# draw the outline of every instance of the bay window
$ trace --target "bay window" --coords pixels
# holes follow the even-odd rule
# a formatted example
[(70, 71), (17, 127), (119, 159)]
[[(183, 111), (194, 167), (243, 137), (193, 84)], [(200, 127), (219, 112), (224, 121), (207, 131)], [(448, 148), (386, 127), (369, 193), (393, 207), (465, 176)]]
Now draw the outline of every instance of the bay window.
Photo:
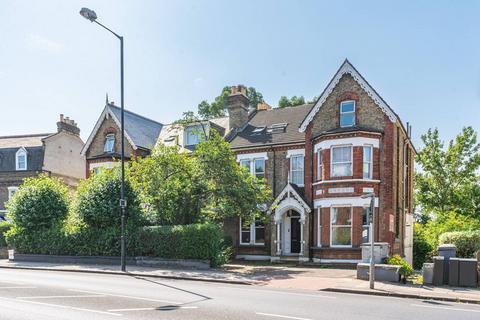
[(352, 244), (352, 207), (331, 207), (331, 219), (330, 242), (332, 247), (350, 247)]
[(362, 243), (368, 243), (370, 238), (369, 231), (370, 233), (370, 207), (365, 207), (364, 209), (363, 207), (362, 222)]
[(343, 146), (339, 147), (332, 147), (331, 152), (332, 150), (331, 171), (331, 175), (335, 177), (344, 176), (352, 176), (353, 169), (352, 166), (352, 146)]
[(323, 179), (323, 175), (322, 171), (323, 167), (323, 162), (322, 149), (319, 149), (317, 152), (318, 165), (317, 168), (317, 180), (321, 180)]
[(290, 158), (290, 172), (291, 182), (297, 185), (302, 186), (304, 185), (304, 156), (302, 155), (292, 155)]
[(366, 179), (372, 179), (372, 146), (364, 146), (363, 149), (363, 178)]

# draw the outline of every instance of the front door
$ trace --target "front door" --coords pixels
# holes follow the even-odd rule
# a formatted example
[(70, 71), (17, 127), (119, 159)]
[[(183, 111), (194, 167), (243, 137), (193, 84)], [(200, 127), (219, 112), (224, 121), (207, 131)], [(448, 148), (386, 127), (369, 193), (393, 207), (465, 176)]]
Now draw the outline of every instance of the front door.
[(301, 249), (301, 230), (300, 217), (291, 217), (291, 253), (300, 253)]

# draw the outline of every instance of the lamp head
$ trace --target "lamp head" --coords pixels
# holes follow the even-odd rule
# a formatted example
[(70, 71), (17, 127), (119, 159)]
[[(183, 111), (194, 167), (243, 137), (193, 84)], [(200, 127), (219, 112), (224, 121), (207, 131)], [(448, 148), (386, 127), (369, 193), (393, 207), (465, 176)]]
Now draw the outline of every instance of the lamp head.
[(96, 14), (93, 10), (86, 8), (82, 8), (80, 11), (80, 15), (81, 15), (85, 18), (93, 22), (97, 19), (97, 15)]

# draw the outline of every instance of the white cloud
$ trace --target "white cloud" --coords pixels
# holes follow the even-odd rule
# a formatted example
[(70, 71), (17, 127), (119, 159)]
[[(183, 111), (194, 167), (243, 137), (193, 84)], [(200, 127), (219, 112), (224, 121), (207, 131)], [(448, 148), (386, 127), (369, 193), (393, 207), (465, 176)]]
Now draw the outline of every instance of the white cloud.
[(37, 34), (30, 34), (27, 38), (27, 43), (32, 49), (36, 49), (56, 54), (60, 53), (64, 48), (63, 44), (54, 41)]
[(197, 77), (199, 78), (194, 79), (194, 83), (195, 87), (200, 88), (204, 87), (205, 80), (201, 77)]

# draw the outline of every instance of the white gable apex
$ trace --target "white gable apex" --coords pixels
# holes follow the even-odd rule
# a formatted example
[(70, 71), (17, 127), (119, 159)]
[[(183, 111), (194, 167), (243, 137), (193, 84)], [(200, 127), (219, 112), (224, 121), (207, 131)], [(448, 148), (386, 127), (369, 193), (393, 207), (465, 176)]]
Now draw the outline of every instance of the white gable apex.
[(390, 107), (386, 103), (370, 85), (360, 74), (347, 59), (346, 59), (335, 75), (332, 79), (319, 98), (313, 107), (300, 126), (299, 131), (304, 132), (309, 124), (313, 119), (334, 89), (339, 82), (343, 75), (349, 73), (352, 77), (382, 110), (394, 124), (397, 120), (397, 117)]

